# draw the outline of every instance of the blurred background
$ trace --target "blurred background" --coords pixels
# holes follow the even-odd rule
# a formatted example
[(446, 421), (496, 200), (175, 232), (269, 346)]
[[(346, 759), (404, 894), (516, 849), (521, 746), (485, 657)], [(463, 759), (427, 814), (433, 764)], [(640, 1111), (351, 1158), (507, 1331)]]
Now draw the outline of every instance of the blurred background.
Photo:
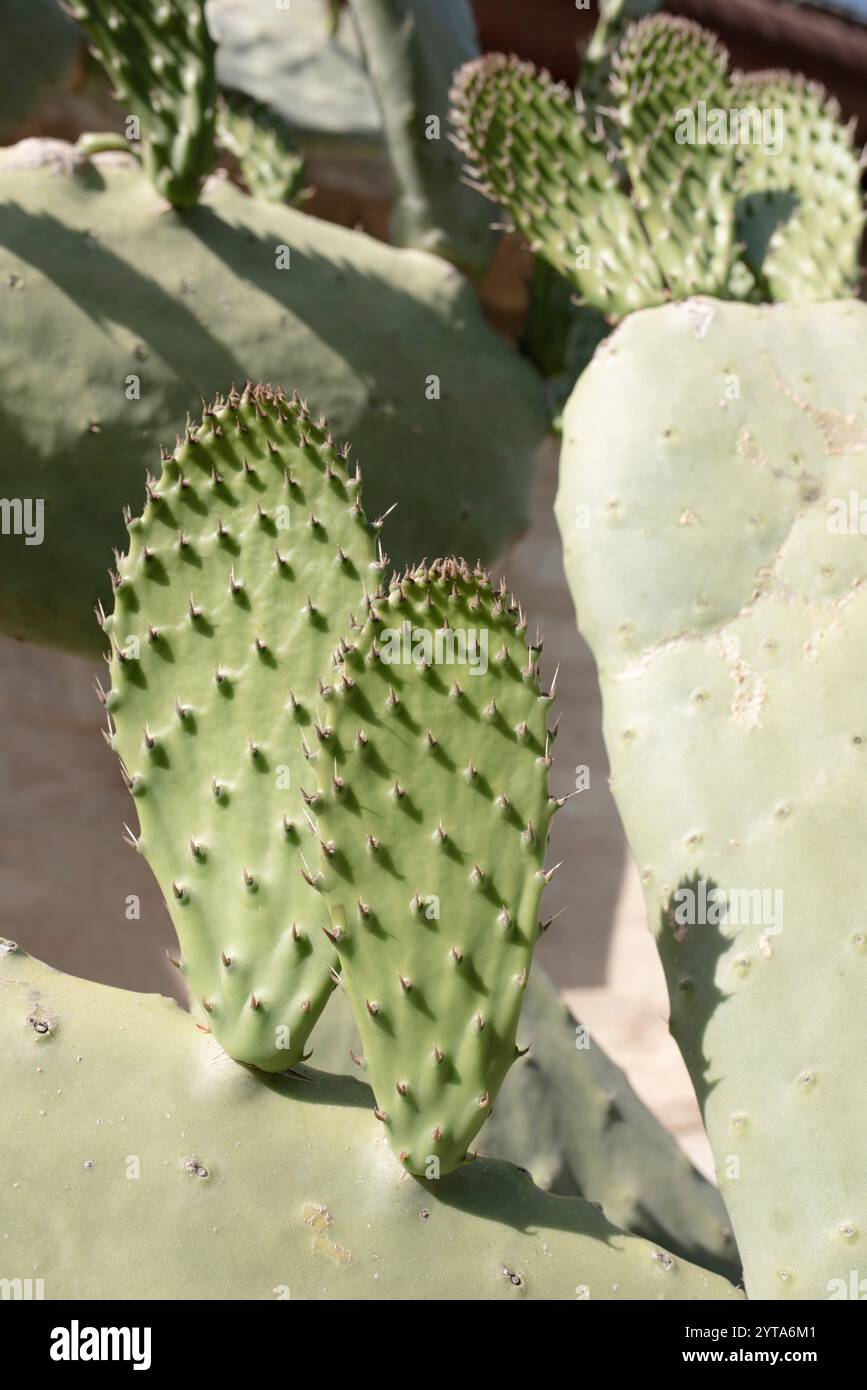
[[(160, 895), (144, 862), (122, 842), (122, 823), (135, 815), (115, 758), (99, 735), (104, 716), (93, 692), (95, 663), (0, 638), (0, 903), (0, 932), (64, 971), (139, 990), (178, 994), (180, 979), (165, 957), (175, 938)], [(540, 947), (540, 957), (578, 1016), (625, 1071), (639, 1094), (709, 1175), (710, 1159), (687, 1073), (667, 1030), (667, 994), (645, 918), (640, 886), (608, 788), (594, 663), (576, 633), (553, 514), (558, 445), (553, 435), (539, 453), (532, 525), (500, 567), (545, 636), (545, 670), (559, 664), (561, 728), (555, 751), (554, 792), (570, 792), (582, 767), (589, 770), (589, 787), (571, 800), (555, 824), (551, 860), (567, 861), (546, 896), (546, 916), (564, 909)], [(325, 0), (292, 0), (294, 47), (277, 53), (267, 27), (272, 0), (210, 0), (209, 22), (220, 43), (221, 81), (277, 105), (307, 156), (311, 196), (303, 210), (386, 239), (390, 204), (390, 178), (380, 117), (345, 7)], [(867, 0), (807, 5), (788, 0), (684, 0), (662, 6), (716, 31), (742, 69), (788, 68), (822, 82), (858, 124), (859, 142), (867, 142)], [(52, 0), (12, 6), (0, 60), (0, 145), (34, 134), (74, 140), (84, 130), (122, 129), (122, 115), (75, 27)], [(567, 0), (474, 0), (481, 48), (518, 53), (573, 84), (597, 13)], [(528, 308), (531, 257), (517, 238), (506, 235), (478, 292), (489, 321), (506, 337), (519, 344)], [(131, 894), (141, 902), (138, 919), (127, 914)], [(39, 33), (27, 21), (39, 12)]]

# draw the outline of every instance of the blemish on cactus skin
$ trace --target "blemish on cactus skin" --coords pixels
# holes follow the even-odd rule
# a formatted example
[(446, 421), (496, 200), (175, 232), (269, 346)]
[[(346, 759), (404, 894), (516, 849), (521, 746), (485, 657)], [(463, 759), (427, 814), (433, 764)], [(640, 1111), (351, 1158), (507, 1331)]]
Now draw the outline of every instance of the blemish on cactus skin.
[(339, 1265), (351, 1263), (352, 1257), (350, 1252), (335, 1242), (326, 1234), (333, 1220), (330, 1210), (323, 1204), (312, 1203), (305, 1206), (302, 1213), (302, 1222), (313, 1230), (312, 1250)]

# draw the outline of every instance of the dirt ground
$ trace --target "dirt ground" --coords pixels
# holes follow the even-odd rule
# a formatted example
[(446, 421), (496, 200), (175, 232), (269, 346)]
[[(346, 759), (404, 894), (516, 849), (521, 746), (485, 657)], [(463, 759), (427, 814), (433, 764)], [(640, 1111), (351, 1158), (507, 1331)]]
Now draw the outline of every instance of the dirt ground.
[[(122, 840), (122, 824), (135, 816), (115, 758), (99, 735), (105, 717), (92, 689), (97, 666), (87, 661), (0, 639), (0, 717), (4, 734), (0, 751), (0, 932), (34, 954), (66, 972), (125, 987), (178, 994), (181, 980), (165, 956), (174, 939), (168, 915), (147, 866)], [(546, 894), (545, 917), (565, 908), (540, 946), (540, 958), (595, 1037), (626, 1071), (634, 1087), (707, 1174), (712, 1167), (688, 1076), (666, 1026), (668, 1007), (662, 972), (645, 921), (641, 891), (609, 789), (600, 726), (600, 702), (592, 657), (576, 633), (552, 508), (556, 482), (556, 447), (549, 445), (540, 461), (532, 528), (515, 546), (505, 566), (506, 577), (545, 636), (543, 671), (550, 675), (559, 660), (558, 704), (563, 716), (557, 744), (553, 788), (558, 795), (573, 789), (578, 766), (590, 768), (590, 787), (568, 803), (555, 822), (551, 861), (567, 861)], [(140, 898), (139, 920), (126, 916), (130, 894)]]

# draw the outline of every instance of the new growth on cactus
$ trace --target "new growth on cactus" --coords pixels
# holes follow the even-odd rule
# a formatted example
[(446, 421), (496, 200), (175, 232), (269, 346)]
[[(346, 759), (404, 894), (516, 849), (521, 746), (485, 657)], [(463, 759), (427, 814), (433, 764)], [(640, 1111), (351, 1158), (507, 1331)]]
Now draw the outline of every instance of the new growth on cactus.
[(727, 298), (820, 300), (855, 288), (864, 215), (853, 123), (842, 125), (838, 105), (820, 88), (788, 73), (746, 77), (728, 72), (728, 55), (717, 39), (691, 21), (652, 14), (627, 27), (611, 62), (604, 102), (577, 94), (527, 63), (495, 53), (469, 63), (459, 73), (453, 89), (453, 122), (472, 183), (506, 210), (535, 251), (571, 283), (581, 300), (615, 321), (634, 310), (701, 293)]
[(144, 514), (128, 521), (130, 552), (118, 560), (114, 612), (102, 624), (111, 641), (111, 692), (105, 697), (112, 745), (120, 756), (142, 827), (135, 846), (148, 860), (163, 890), (182, 947), (180, 966), (206, 1025), (234, 1058), (272, 1072), (296, 1065), (334, 984), (334, 954), (322, 929), (322, 905), (302, 877), (310, 817), (304, 802), (305, 762), (325, 735), (318, 709), (330, 691), (322, 681), (335, 640), (350, 627), (364, 586), (376, 580), (385, 561), (376, 559), (372, 527), (359, 504), (361, 472), (347, 472), (347, 448), (334, 442), (324, 417), (314, 418), (306, 403), (261, 385), (216, 401), (163, 459), (161, 477), (150, 480)]
[(370, 597), (364, 630), (341, 648), (329, 741), (317, 751), (317, 811), (323, 855), (321, 886), (328, 902), (344, 986), (352, 1004), (381, 1120), (402, 1163), (413, 1173), (447, 1172), (463, 1159), (469, 1144), (489, 1114), (507, 1070), (519, 1052), (514, 1035), (540, 928), (538, 912), (543, 887), (555, 870), (544, 868), (549, 826), (556, 804), (548, 792), (549, 741), (547, 718), (552, 697), (541, 689), (538, 671), (539, 644), (527, 643), (527, 617), (513, 596), (462, 561), (444, 560), (410, 569)]

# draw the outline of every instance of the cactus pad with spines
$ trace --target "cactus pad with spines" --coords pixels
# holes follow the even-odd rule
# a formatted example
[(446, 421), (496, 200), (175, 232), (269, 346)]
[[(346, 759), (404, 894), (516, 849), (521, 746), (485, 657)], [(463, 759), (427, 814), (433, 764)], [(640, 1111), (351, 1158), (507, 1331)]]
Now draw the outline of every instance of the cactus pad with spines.
[[(44, 1299), (478, 1300), (575, 1299), (578, 1284), (590, 1299), (742, 1299), (729, 1282), (649, 1242), (625, 1234), (585, 1201), (546, 1195), (510, 1163), (480, 1160), (437, 1182), (410, 1180), (394, 1161), (369, 1107), (369, 1090), (356, 1081), (310, 1071), (302, 1078), (262, 1076), (237, 1065), (170, 1000), (99, 985), (55, 972), (0, 938), (0, 1084), (11, 1122), (0, 1127), (0, 1178), (4, 1191), (4, 1275), (43, 1280)], [(47, 1033), (38, 1033), (30, 1020), (49, 1024)]]
[(666, 15), (653, 15), (631, 26), (614, 57), (611, 90), (618, 112), (616, 127), (620, 155), (629, 178), (634, 202), (669, 291), (677, 299), (698, 292), (719, 293), (725, 286), (734, 256), (734, 154), (731, 145), (677, 138), (689, 133), (678, 128), (688, 113), (697, 113), (699, 100), (714, 108), (725, 107), (728, 89), (726, 52), (710, 33), (691, 22)]
[(735, 75), (731, 96), (736, 108), (781, 112), (781, 149), (768, 154), (755, 141), (738, 145), (738, 234), (745, 244), (744, 259), (771, 298), (801, 302), (832, 300), (852, 293), (858, 283), (860, 243), (865, 221), (859, 154), (854, 145), (854, 122), (844, 126), (838, 104), (819, 85), (787, 72)]
[(69, 10), (86, 31), (95, 54), (105, 68), (121, 103), (139, 120), (145, 168), (158, 190), (168, 201), (183, 208), (197, 202), (201, 183), (215, 163), (214, 137), (216, 110), (215, 46), (208, 31), (203, 0), (189, 0), (180, 6), (167, 0), (68, 0)]
[(291, 137), (283, 121), (266, 106), (241, 93), (226, 90), (221, 95), (218, 107), (217, 124), (217, 142), (238, 160), (243, 179), (251, 196), (295, 206), (304, 199), (306, 160), (294, 147)]
[(613, 318), (661, 300), (665, 289), (637, 214), (620, 188), (617, 173), (609, 159), (603, 128), (577, 109), (571, 91), (528, 63), (494, 53), (463, 66), (452, 89), (452, 120), (471, 175), (485, 194), (505, 208), (533, 248), (570, 281), (582, 297)]
[(359, 478), (348, 474), (342, 450), (304, 404), (265, 387), (249, 387), (216, 403), (165, 458), (141, 518), (129, 520), (130, 553), (118, 562), (114, 613), (103, 623), (111, 642), (112, 689), (105, 701), (142, 830), (138, 844), (162, 888), (183, 950), (180, 964), (204, 1022), (233, 1057), (272, 1072), (296, 1064), (333, 986), (333, 952), (321, 928), (324, 907), (302, 878), (302, 847), (312, 842), (302, 799), (306, 748), (312, 753), (321, 729), (316, 710), (330, 692), (319, 681), (338, 636), (349, 629), (365, 584), (379, 579), (370, 526), (359, 504)]
[[(752, 1299), (827, 1299), (837, 1278), (846, 1284), (867, 1224), (867, 1057), (864, 1016), (867, 961), (863, 848), (867, 826), (864, 689), (867, 642), (867, 545), (851, 500), (862, 496), (867, 443), (867, 307), (853, 300), (819, 305), (748, 306), (701, 299), (631, 317), (608, 341), (578, 383), (566, 412), (558, 513), (572, 595), (599, 668), (612, 787), (639, 870), (669, 989), (672, 1032), (691, 1070)], [(725, 893), (731, 910), (710, 912), (712, 889)], [(586, 530), (573, 525), (579, 502), (591, 520)]]
[(40, 547), (9, 538), (15, 556), (0, 584), (0, 630), (17, 637), (93, 654), (100, 635), (91, 616), (97, 599), (111, 603), (106, 571), (112, 547), (125, 543), (121, 507), (141, 505), (145, 475), (159, 449), (214, 390), (247, 379), (283, 382), (327, 406), (335, 435), (350, 439), (365, 471), (365, 500), (373, 516), (397, 502), (388, 549), (397, 566), (452, 548), (492, 563), (528, 521), (533, 451), (546, 432), (544, 397), (537, 375), (487, 325), (471, 289), (457, 272), (432, 255), (395, 250), (373, 239), (281, 205), (247, 197), (226, 180), (210, 180), (199, 205), (179, 215), (164, 209), (142, 170), (117, 154), (83, 161), (71, 145), (26, 142), (0, 153), (0, 282), (9, 282), (0, 345), (0, 427), (10, 446), (0, 452), (0, 496), (34, 495), (45, 500), (45, 540)]
[(526, 617), (510, 594), (462, 561), (443, 560), (407, 572), (372, 597), (363, 634), (343, 647), (336, 696), (326, 713), (333, 735), (317, 759), (319, 833), (323, 849), (320, 885), (327, 899), (343, 982), (360, 1030), (369, 1075), (389, 1142), (410, 1172), (454, 1169), (489, 1114), (504, 1076), (517, 1055), (516, 1030), (534, 946), (539, 934), (538, 907), (548, 872), (543, 868), (554, 802), (548, 792), (549, 741), (546, 718), (552, 699), (539, 687), (538, 646), (526, 644)]

